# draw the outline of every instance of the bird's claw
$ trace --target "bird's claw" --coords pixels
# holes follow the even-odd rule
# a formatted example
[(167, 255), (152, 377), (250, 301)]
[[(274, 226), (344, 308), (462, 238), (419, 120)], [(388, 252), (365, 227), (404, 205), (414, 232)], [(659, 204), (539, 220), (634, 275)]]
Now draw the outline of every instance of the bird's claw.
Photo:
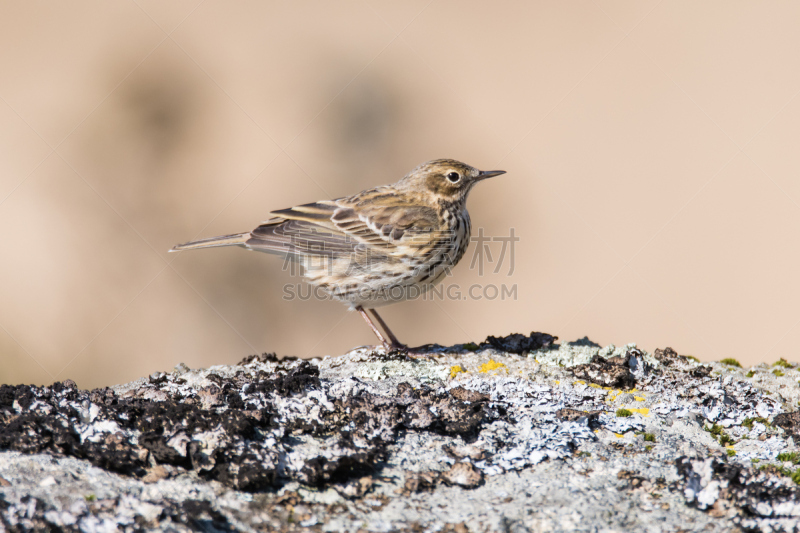
[(414, 348), (404, 344), (394, 343), (385, 343), (384, 347), (388, 353), (393, 353), (402, 354), (410, 358), (416, 359), (421, 358), (431, 358), (428, 352), (419, 348)]

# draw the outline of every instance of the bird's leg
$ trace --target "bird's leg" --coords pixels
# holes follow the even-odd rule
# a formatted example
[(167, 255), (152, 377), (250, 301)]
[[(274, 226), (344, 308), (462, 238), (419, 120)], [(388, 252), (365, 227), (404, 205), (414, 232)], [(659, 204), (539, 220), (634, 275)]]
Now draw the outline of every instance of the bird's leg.
[(392, 349), (396, 349), (407, 350), (409, 347), (401, 343), (400, 342), (374, 308), (369, 310), (372, 314), (391, 341), (391, 345)]
[(369, 316), (366, 312), (361, 306), (357, 306), (355, 309), (360, 313), (363, 319), (364, 319), (383, 345), (388, 351), (392, 349), (392, 346), (387, 341), (372, 321)]
[(411, 349), (406, 345), (402, 344), (391, 331), (383, 320), (374, 309), (370, 309), (374, 317), (385, 331), (391, 342), (388, 342), (370, 318), (368, 313), (364, 310), (362, 306), (357, 306), (355, 309), (359, 312), (364, 319), (383, 345), (387, 352), (397, 350), (404, 352), (407, 356), (415, 358), (420, 357), (429, 357), (426, 353), (420, 352), (416, 349)]

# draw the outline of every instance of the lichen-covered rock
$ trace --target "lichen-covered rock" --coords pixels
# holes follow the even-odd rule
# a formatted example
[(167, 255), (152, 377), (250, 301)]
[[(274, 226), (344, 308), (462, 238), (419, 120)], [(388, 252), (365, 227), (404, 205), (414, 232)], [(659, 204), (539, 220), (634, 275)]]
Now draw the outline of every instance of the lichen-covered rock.
[(629, 367), (620, 361), (613, 361), (607, 360), (596, 354), (589, 363), (572, 367), (572, 372), (575, 377), (601, 386), (628, 389), (634, 388), (636, 381), (634, 376)]
[(723, 531), (733, 530), (795, 531), (800, 517), (800, 453), (795, 446), (800, 375), (793, 364), (782, 363), (780, 376), (765, 366), (744, 369), (718, 364), (702, 365), (667, 348), (650, 354), (633, 345), (601, 347), (587, 340), (557, 345), (545, 333), (494, 338), (478, 348), (431, 346), (428, 358), (414, 359), (365, 348), (321, 360), (280, 359), (273, 354), (247, 357), (239, 365), (190, 370), (183, 365), (113, 389), (81, 390), (71, 381), (44, 387), (0, 385), (0, 497), (0, 531), (184, 531), (317, 530), (588, 531), (602, 530)]

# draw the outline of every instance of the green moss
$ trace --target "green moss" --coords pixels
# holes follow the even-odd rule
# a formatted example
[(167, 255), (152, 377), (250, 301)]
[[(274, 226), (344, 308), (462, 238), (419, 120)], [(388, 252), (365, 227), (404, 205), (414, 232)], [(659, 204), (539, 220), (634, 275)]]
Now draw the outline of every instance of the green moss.
[(650, 433), (645, 433), (643, 436), (644, 441), (650, 442), (654, 442), (656, 441), (655, 436), (654, 434)]
[(479, 349), (479, 346), (474, 343), (470, 342), (462, 345), (464, 349), (468, 350), (473, 352)]
[(576, 453), (576, 456), (581, 457), (591, 457), (592, 454), (589, 452), (584, 451), (580, 451)]
[(756, 373), (752, 370), (750, 370), (746, 375), (747, 378), (753, 377), (755, 374)]
[(96, 501), (96, 496), (93, 494), (87, 494), (89, 495), (85, 495), (84, 498), (86, 501), (91, 502)]
[(646, 447), (645, 445), (645, 450), (648, 452), (652, 450), (653, 448), (653, 446), (651, 445), (647, 445)]
[(691, 355), (684, 355), (683, 357), (690, 360), (695, 362), (700, 363), (700, 361), (698, 358)]
[(794, 470), (789, 469), (785, 468), (772, 464), (766, 464), (758, 467), (758, 471), (764, 471), (770, 474), (776, 474), (788, 477), (796, 484), (800, 485), (800, 469)]
[(630, 410), (622, 408), (616, 411), (616, 416), (619, 417), (629, 417), (633, 414)]
[(800, 454), (797, 452), (784, 452), (777, 455), (777, 460), (781, 462), (791, 462), (794, 464), (800, 463)]
[(774, 369), (772, 372), (775, 376), (780, 377), (784, 376), (784, 372), (778, 369)]
[(754, 418), (747, 417), (741, 424), (741, 426), (745, 427), (751, 430), (754, 423), (758, 422), (768, 427), (771, 426), (767, 419), (760, 417), (752, 417)]
[(785, 360), (784, 358), (780, 358), (778, 361), (773, 364), (773, 366), (779, 366), (785, 368), (793, 368), (793, 365)]
[(751, 463), (756, 464), (761, 461), (759, 460), (761, 459), (756, 458), (752, 458), (754, 459), (751, 459)]
[(725, 431), (723, 427), (717, 424), (713, 424), (712, 426), (708, 427), (709, 426), (703, 427), (705, 431), (709, 432), (720, 445), (725, 446), (736, 443)]
[(732, 358), (725, 358), (720, 361), (720, 363), (736, 367), (741, 368), (741, 365), (736, 359)]
[(732, 457), (736, 455), (736, 451), (732, 449), (727, 449), (727, 455), (730, 457)]

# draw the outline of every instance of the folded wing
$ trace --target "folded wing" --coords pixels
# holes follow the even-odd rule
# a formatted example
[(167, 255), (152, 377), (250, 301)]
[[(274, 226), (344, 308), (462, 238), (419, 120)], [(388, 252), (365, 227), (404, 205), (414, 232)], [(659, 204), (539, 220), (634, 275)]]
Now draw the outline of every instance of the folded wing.
[(399, 202), (384, 204), (373, 202), (355, 202), (352, 198), (312, 203), (277, 211), (271, 213), (275, 218), (264, 223), (250, 233), (251, 237), (246, 242), (247, 246), (256, 250), (301, 255), (336, 257), (362, 253), (368, 250), (374, 253), (390, 256), (405, 252), (408, 246), (418, 249), (427, 245), (438, 223), (436, 211), (432, 208), (410, 205)]

